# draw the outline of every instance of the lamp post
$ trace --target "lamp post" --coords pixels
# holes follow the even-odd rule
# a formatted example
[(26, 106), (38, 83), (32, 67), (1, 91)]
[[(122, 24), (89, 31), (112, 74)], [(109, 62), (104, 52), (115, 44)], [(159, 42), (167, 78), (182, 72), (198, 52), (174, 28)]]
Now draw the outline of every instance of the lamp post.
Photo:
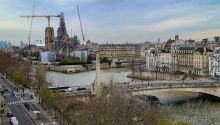
[(149, 77), (147, 77), (148, 85), (149, 87)]

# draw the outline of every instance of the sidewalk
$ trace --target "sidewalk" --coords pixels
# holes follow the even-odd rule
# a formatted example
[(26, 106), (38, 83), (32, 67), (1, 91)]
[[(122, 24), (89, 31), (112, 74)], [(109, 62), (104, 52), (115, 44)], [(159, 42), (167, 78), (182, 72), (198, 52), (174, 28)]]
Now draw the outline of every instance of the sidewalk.
[(59, 125), (54, 121), (56, 120), (52, 119), (50, 115), (38, 104), (36, 103), (38, 102), (33, 102), (34, 105), (38, 108), (39, 108), (41, 114), (45, 116), (50, 122), (50, 123), (54, 125)]
[(5, 113), (4, 115), (0, 116), (0, 125), (10, 125), (9, 120), (9, 119), (6, 115)]
[(8, 109), (9, 111), (11, 110), (7, 108), (7, 109), (5, 109), (4, 115), (3, 113), (0, 117), (0, 125), (10, 125), (9, 120), (9, 118), (7, 116)]
[[(41, 115), (45, 116), (46, 119), (48, 119), (50, 124), (53, 125), (51, 124), (55, 125), (59, 125), (55, 122), (54, 123), (55, 120), (51, 118), (51, 116), (41, 107), (42, 106), (38, 104), (39, 100), (40, 99), (35, 97), (34, 100), (38, 100), (37, 101), (33, 101), (32, 104), (39, 109)], [(37, 114), (34, 114), (34, 112), (30, 112), (32, 113), (28, 113), (34, 118), (34, 116), (37, 120), (36, 119), (37, 123), (37, 124), (42, 125), (44, 124), (41, 124), (45, 122), (40, 119), (37, 119), (37, 115), (36, 117)], [(25, 89), (25, 91), (23, 92), (31, 94), (34, 93), (33, 91), (29, 89)], [(30, 99), (26, 96), (23, 96), (25, 97), (21, 97), (24, 99)]]

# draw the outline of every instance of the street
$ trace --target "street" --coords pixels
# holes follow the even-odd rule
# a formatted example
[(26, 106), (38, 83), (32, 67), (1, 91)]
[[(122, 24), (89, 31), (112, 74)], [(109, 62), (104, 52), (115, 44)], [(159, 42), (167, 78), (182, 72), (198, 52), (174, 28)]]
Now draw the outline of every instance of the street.
[(204, 81), (197, 80), (193, 80), (187, 81), (189, 80), (183, 81), (168, 81), (161, 80), (157, 81), (151, 81), (147, 82), (149, 81), (137, 82), (132, 82), (128, 84), (119, 84), (122, 86), (129, 87), (131, 89), (137, 88), (135, 89), (142, 88), (149, 88), (149, 87), (153, 88), (168, 87), (166, 86), (171, 87), (194, 87), (201, 86), (199, 87), (206, 86), (219, 86), (219, 83), (215, 82), (217, 81), (211, 80), (202, 80)]
[[(51, 120), (50, 120), (42, 113), (39, 114), (39, 118), (37, 118), (37, 114), (34, 113), (34, 111), (39, 111), (41, 112), (37, 103), (39, 101), (36, 99), (32, 98), (30, 93), (24, 93), (24, 95), (21, 94), (21, 90), (16, 90), (14, 85), (4, 78), (0, 78), (2, 79), (0, 81), (3, 86), (3, 90), (6, 90), (3, 95), (5, 100), (6, 106), (6, 113), (8, 112), (12, 112), (14, 116), (18, 120), (19, 124), (20, 125), (44, 125), (53, 124), (55, 123)], [(30, 110), (26, 109), (28, 108), (24, 106), (24, 103), (26, 103), (30, 106)]]

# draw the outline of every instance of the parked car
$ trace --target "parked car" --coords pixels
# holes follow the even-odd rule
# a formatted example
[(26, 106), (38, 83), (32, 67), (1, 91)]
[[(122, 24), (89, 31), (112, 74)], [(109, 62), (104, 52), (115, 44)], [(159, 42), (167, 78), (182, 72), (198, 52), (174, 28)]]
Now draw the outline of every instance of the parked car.
[(30, 110), (30, 105), (26, 102), (24, 103), (23, 103), (25, 107), (29, 110)]
[(86, 90), (86, 88), (81, 87), (83, 88), (77, 88), (77, 91), (84, 90)]

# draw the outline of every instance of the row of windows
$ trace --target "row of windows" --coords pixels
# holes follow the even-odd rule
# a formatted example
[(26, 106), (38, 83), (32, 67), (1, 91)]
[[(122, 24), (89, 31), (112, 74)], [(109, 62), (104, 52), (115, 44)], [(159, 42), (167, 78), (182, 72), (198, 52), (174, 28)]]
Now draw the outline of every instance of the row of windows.
[(188, 50), (190, 51), (182, 50), (171, 50), (171, 53), (183, 53), (190, 54), (194, 53), (194, 50)]

